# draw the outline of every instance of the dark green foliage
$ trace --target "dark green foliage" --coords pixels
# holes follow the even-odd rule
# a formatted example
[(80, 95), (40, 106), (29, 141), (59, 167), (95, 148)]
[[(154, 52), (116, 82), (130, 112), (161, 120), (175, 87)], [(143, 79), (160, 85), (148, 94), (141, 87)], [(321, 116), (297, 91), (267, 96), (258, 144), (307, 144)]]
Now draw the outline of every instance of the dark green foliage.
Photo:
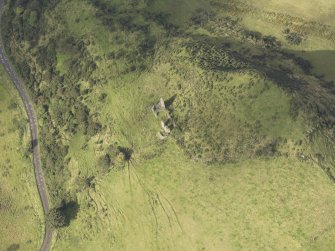
[(264, 146), (256, 150), (256, 155), (261, 156), (274, 156), (277, 152), (277, 148), (279, 144), (279, 142), (278, 140), (274, 140), (268, 143)]
[(43, 29), (43, 13), (44, 11), (53, 7), (58, 0), (34, 0), (30, 1), (22, 0), (15, 1), (9, 1), (9, 8), (7, 12), (5, 12), (2, 18), (3, 27), (6, 27), (2, 31), (3, 38), (7, 43), (13, 36), (17, 41), (26, 40), (35, 43), (39, 38)]
[(77, 202), (75, 201), (70, 201), (68, 202), (62, 201), (60, 207), (53, 208), (49, 210), (48, 215), (47, 213), (45, 222), (47, 227), (51, 229), (55, 229), (63, 227), (69, 226), (71, 220), (75, 219), (76, 216), (79, 210), (79, 206)]
[(95, 176), (83, 176), (85, 177), (79, 176), (76, 180), (76, 193), (81, 192), (84, 190), (89, 189), (95, 189)]
[[(11, 1), (4, 15), (2, 31), (7, 48), (17, 68), (19, 73), (25, 81), (34, 101), (44, 110), (43, 118), (43, 126), (40, 131), (42, 157), (42, 161), (47, 177), (48, 186), (51, 187), (50, 192), (51, 198), (55, 201), (59, 201), (68, 195), (64, 190), (64, 185), (68, 176), (65, 159), (68, 153), (68, 146), (64, 143), (59, 129), (62, 128), (68, 135), (72, 135), (80, 131), (91, 137), (101, 130), (101, 126), (98, 121), (93, 121), (90, 115), (89, 109), (82, 102), (82, 95), (78, 82), (83, 79), (87, 81), (91, 78), (91, 74), (96, 70), (97, 66), (95, 62), (91, 57), (86, 48), (86, 43), (68, 34), (63, 34), (59, 37), (57, 36), (51, 37), (44, 43), (37, 48), (32, 56), (36, 61), (28, 60), (29, 56), (24, 60), (14, 47), (8, 46), (25, 41), (29, 46), (34, 47), (44, 32), (45, 26), (44, 17), (45, 11), (53, 7), (58, 1), (32, 1)], [(70, 64), (70, 69), (66, 73), (61, 75), (56, 69), (57, 61), (57, 53), (61, 53), (71, 55), (72, 60)], [(41, 88), (41, 82), (44, 81), (48, 83), (48, 88)]]
[(201, 9), (199, 9), (198, 8), (191, 18), (191, 20), (193, 24), (198, 26), (202, 26), (211, 18), (213, 18), (216, 14), (215, 12)]
[(50, 40), (52, 41), (49, 41), (48, 45), (43, 47), (38, 48), (38, 52), (36, 56), (37, 56), (37, 61), (40, 65), (44, 65), (46, 69), (50, 69), (55, 66), (56, 60), (56, 43), (54, 40)]
[[(129, 62), (130, 66), (126, 71), (133, 71), (142, 69), (141, 65), (145, 64), (147, 57), (152, 57), (156, 40), (154, 34), (151, 34), (149, 27), (149, 23), (145, 22), (138, 22), (137, 17), (142, 14), (142, 9), (125, 9), (121, 7), (116, 7), (111, 4), (106, 4), (101, 1), (97, 0), (92, 3), (98, 8), (97, 17), (102, 20), (102, 23), (108, 28), (110, 32), (116, 32), (123, 31), (121, 32), (131, 33), (138, 38), (134, 41), (134, 47), (128, 47), (121, 48), (116, 51), (109, 54), (108, 57), (112, 59), (116, 59), (125, 58)], [(119, 43), (117, 39), (116, 39), (115, 43)], [(124, 46), (123, 41), (120, 45)]]
[(298, 35), (300, 34), (294, 33), (289, 33), (285, 36), (287, 41), (291, 44), (295, 45), (299, 45), (302, 41), (302, 36)]
[(65, 226), (69, 226), (70, 222), (75, 219), (77, 215), (80, 208), (79, 203), (78, 205), (77, 201), (72, 200), (68, 202), (64, 201), (63, 200), (60, 208), (59, 208), (62, 213), (63, 216), (64, 214), (65, 220)]
[(277, 48), (281, 47), (281, 43), (278, 41), (276, 37), (272, 36), (264, 36), (262, 40), (264, 44), (265, 47), (268, 48)]
[[(126, 3), (118, 4), (109, 3), (99, 0), (95, 0), (92, 4), (98, 8), (97, 16), (108, 29), (111, 32), (116, 33), (121, 31), (135, 35), (138, 38), (133, 41), (135, 47), (126, 47), (118, 49), (118, 51), (112, 52), (107, 56), (112, 59), (126, 58), (130, 65), (126, 72), (138, 71), (142, 71), (146, 69), (147, 59), (152, 58), (157, 38), (157, 34), (153, 33), (150, 28), (154, 22), (158, 25), (168, 34), (175, 33), (178, 28), (169, 21), (169, 14), (161, 12), (152, 12), (148, 6), (150, 6), (150, 1), (143, 5), (135, 1), (131, 3), (131, 9)], [(120, 45), (124, 45), (123, 41)]]
[(200, 38), (197, 42), (191, 42), (186, 44), (187, 49), (190, 51), (194, 61), (198, 63), (199, 67), (200, 67), (206, 70), (217, 71), (222, 71), (237, 70), (245, 68), (246, 64), (242, 62), (237, 58), (231, 52), (225, 48), (225, 46), (212, 40)]
[(290, 107), (290, 115), (293, 120), (294, 120), (298, 117), (300, 108), (298, 103), (293, 99), (291, 102)]
[(160, 12), (153, 12), (149, 10), (151, 9), (147, 9), (143, 11), (144, 18), (148, 21), (152, 21), (156, 23), (162, 27), (170, 34), (171, 34), (175, 33), (178, 29), (178, 27), (170, 22), (169, 20), (170, 16), (168, 13)]
[(62, 227), (63, 227), (66, 225), (65, 218), (62, 211), (61, 212), (60, 208), (54, 208), (50, 210), (46, 216), (45, 223), (47, 228), (52, 229), (56, 229)]
[(247, 30), (243, 32), (243, 36), (246, 38), (252, 39), (258, 41), (262, 39), (262, 34), (260, 32), (254, 31), (249, 31)]
[(123, 154), (125, 162), (126, 161), (130, 161), (132, 157), (133, 151), (133, 149), (127, 147), (123, 147), (119, 146), (118, 148), (119, 152)]
[(147, 36), (149, 37), (145, 37), (139, 44), (138, 46), (140, 54), (142, 55), (146, 55), (152, 52), (156, 43), (156, 41), (155, 37), (151, 36)]
[(285, 28), (283, 31), (284, 34), (289, 34), (290, 33), (290, 29), (289, 28)]
[(304, 72), (304, 73), (309, 74), (311, 72), (312, 68), (313, 68), (311, 63), (307, 60), (300, 57), (296, 57), (295, 56), (294, 61)]

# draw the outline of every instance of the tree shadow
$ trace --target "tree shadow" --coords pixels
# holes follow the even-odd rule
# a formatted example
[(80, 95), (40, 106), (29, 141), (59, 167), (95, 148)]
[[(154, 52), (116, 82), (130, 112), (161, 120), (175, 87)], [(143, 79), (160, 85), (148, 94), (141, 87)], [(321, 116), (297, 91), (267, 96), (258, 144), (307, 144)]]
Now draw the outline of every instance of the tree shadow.
[(19, 250), (20, 246), (19, 244), (11, 244), (7, 249), (7, 251), (15, 251)]
[(68, 202), (63, 201), (61, 206), (59, 209), (64, 217), (65, 217), (65, 226), (69, 226), (71, 221), (75, 219), (78, 213), (80, 207), (79, 205), (76, 201), (72, 201)]
[(130, 161), (133, 153), (133, 149), (127, 147), (123, 147), (119, 146), (118, 148), (119, 152), (123, 154), (124, 156), (124, 160), (126, 161)]
[(169, 109), (172, 105), (177, 96), (177, 94), (174, 95), (165, 101), (165, 105), (166, 109)]
[(294, 53), (307, 60), (313, 65), (312, 74), (314, 74), (320, 78), (323, 79), (328, 82), (335, 81), (335, 73), (334, 69), (335, 57), (335, 50), (321, 50), (317, 51), (289, 51), (293, 53)]

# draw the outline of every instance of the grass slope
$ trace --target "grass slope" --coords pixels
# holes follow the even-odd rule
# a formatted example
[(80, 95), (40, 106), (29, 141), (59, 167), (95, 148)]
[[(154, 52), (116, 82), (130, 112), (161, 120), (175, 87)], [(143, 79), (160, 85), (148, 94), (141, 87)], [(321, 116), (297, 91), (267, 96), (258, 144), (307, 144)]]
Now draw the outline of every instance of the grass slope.
[[(31, 14), (8, 14), (16, 5), (10, 6), (7, 15), (17, 29), (9, 29), (19, 42), (11, 42), (9, 50), (18, 68), (24, 76), (38, 106), (41, 127), (43, 159), (53, 206), (75, 200), (80, 209), (73, 214), (69, 226), (57, 230), (57, 239), (53, 250), (298, 250), (326, 250), (335, 245), (334, 186), (329, 177), (333, 176), (334, 108), (335, 102), (332, 69), (322, 67), (327, 62), (333, 62), (334, 39), (333, 27), (324, 25), (323, 19), (313, 23), (306, 14), (294, 16), (299, 11), (286, 11), (282, 0), (281, 14), (272, 13), (279, 3), (269, 2), (269, 6), (251, 7), (252, 1), (103, 1), (90, 2), (74, 0), (57, 2), (41, 10), (43, 26), (32, 41), (18, 21)], [(161, 120), (166, 119), (168, 113), (175, 124), (167, 140), (160, 140), (157, 134), (161, 129)], [(162, 96), (169, 108), (156, 118), (150, 109)], [(290, 28), (290, 38), (282, 31)], [(310, 5), (306, 3), (306, 13)]]
[[(95, 191), (87, 191), (87, 196), (91, 196), (93, 209), (85, 208), (69, 228), (63, 232), (54, 250), (97, 250), (113, 248), (117, 250), (202, 250), (238, 250), (243, 249), (262, 250), (313, 250), (317, 248), (324, 250), (332, 245), (334, 233), (333, 202), (335, 198), (333, 185), (319, 168), (310, 163), (301, 163), (289, 159), (259, 160), (242, 162), (236, 165), (218, 166), (210, 168), (188, 161), (175, 146), (171, 145), (162, 156), (143, 164), (138, 164), (123, 172), (113, 173), (97, 184)], [(96, 227), (89, 227), (93, 222)], [(85, 241), (81, 240), (85, 235)]]
[(13, 85), (9, 80), (2, 66), (0, 68), (0, 93), (1, 121), (0, 146), (1, 150), (0, 159), (1, 166), (0, 173), (0, 212), (1, 216), (0, 225), (0, 250), (34, 250), (38, 249), (42, 239), (43, 229), (42, 219), (43, 215), (38, 193), (36, 187), (32, 162), (27, 152), (30, 146), (29, 126), (19, 97)]

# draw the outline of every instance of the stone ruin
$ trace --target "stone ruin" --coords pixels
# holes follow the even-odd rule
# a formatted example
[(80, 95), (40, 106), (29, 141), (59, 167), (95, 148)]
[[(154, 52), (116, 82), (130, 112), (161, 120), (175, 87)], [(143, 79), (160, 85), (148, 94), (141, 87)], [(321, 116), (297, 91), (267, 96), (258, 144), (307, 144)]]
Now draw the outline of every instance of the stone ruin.
[(161, 97), (159, 103), (153, 106), (152, 107), (151, 109), (157, 119), (159, 116), (159, 114), (164, 112), (165, 114), (164, 113), (165, 121), (161, 120), (161, 130), (157, 133), (158, 137), (162, 140), (166, 139), (171, 133), (175, 125), (172, 118), (171, 117), (169, 112), (166, 108), (165, 102), (164, 101)]
[(161, 122), (161, 126), (164, 132), (164, 133), (169, 134), (171, 133), (171, 129), (167, 126), (169, 125), (166, 125), (162, 120)]
[(166, 108), (165, 103), (163, 99), (164, 98), (160, 98), (160, 99), (159, 103), (153, 106), (152, 105), (152, 110), (155, 116), (158, 117), (159, 113), (163, 111), (165, 111)]

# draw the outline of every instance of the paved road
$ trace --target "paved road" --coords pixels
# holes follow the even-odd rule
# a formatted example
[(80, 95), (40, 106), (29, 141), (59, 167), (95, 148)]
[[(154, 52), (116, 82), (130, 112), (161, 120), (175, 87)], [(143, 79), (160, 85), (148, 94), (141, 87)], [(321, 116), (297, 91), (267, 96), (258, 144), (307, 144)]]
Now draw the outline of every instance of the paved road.
[[(0, 63), (3, 65), (17, 89), (19, 93), (24, 104), (25, 108), (29, 121), (30, 125), (32, 142), (33, 152), (33, 158), (35, 177), (36, 183), (42, 204), (43, 205), (44, 215), (46, 215), (49, 209), (48, 199), (46, 191), (46, 186), (44, 181), (43, 174), (41, 168), (40, 153), (38, 141), (38, 130), (37, 117), (35, 112), (31, 101), (28, 94), (14, 69), (11, 65), (7, 57), (3, 47), (1, 39), (0, 40)], [(44, 237), (43, 242), (40, 249), (42, 251), (46, 251), (50, 249), (52, 236), (52, 231), (46, 228)], [(0, 28), (1, 26), (1, 14), (3, 6), (3, 0), (0, 0)]]

